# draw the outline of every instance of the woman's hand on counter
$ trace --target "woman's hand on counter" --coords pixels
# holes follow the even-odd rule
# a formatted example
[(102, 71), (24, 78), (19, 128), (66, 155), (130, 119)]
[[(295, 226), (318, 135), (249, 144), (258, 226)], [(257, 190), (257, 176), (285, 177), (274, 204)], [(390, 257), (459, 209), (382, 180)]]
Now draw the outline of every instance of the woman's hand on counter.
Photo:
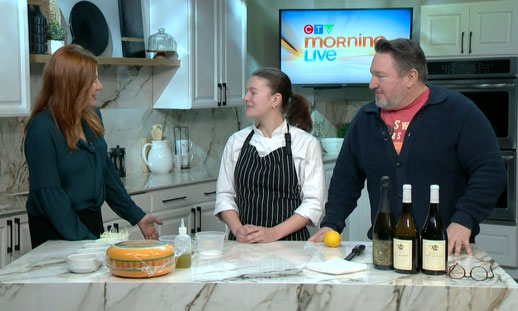
[(323, 241), (323, 238), (326, 233), (330, 231), (332, 231), (334, 230), (328, 227), (323, 227), (307, 240), (310, 242), (313, 242), (318, 243)]
[(138, 225), (145, 239), (158, 239), (159, 235), (154, 226), (155, 223), (159, 225), (162, 225), (162, 221), (161, 221), (154, 216), (150, 215), (151, 214), (147, 214), (139, 221)]

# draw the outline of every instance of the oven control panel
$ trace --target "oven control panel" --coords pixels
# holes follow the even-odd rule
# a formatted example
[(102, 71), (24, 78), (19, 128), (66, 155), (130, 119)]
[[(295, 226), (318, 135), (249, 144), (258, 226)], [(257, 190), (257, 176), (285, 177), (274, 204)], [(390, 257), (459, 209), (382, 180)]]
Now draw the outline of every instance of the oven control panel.
[(429, 77), (432, 81), (434, 79), (469, 78), (513, 78), (517, 77), (517, 67), (518, 65), (517, 58), (510, 57), (508, 58), (486, 59), (448, 59), (450, 60), (440, 59), (430, 60), (427, 62)]

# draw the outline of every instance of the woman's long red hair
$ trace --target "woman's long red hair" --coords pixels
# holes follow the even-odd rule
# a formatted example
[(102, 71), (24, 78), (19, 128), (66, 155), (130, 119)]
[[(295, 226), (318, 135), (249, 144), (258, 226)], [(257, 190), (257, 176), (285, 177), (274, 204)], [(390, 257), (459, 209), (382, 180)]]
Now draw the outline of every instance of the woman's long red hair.
[(93, 55), (82, 47), (74, 44), (70, 44), (58, 49), (52, 56), (43, 73), (43, 84), (25, 126), (25, 132), (29, 123), (35, 115), (44, 110), (48, 109), (53, 117), (57, 126), (65, 136), (69, 151), (74, 151), (81, 131), (81, 119), (86, 122), (95, 135), (102, 136), (104, 132), (101, 122), (93, 108), (88, 103), (88, 94), (91, 87), (97, 78), (96, 74), (97, 70), (97, 61)]

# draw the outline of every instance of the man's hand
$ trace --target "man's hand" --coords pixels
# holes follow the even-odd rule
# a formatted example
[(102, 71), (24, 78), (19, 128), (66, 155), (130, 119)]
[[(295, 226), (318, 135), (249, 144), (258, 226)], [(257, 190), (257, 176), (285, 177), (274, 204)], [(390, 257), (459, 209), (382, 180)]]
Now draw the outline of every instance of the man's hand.
[(471, 230), (457, 223), (451, 222), (447, 229), (448, 241), (448, 255), (451, 255), (455, 250), (455, 256), (460, 256), (462, 248), (463, 247), (465, 248), (468, 255), (472, 256), (473, 254), (469, 241), (471, 234)]
[(332, 231), (334, 230), (328, 227), (323, 227), (318, 231), (311, 237), (307, 240), (311, 242), (317, 242), (315, 243), (322, 242), (323, 240), (323, 238), (326, 233), (330, 231)]
[(154, 226), (155, 223), (161, 225), (163, 225), (161, 221), (155, 217), (149, 214), (146, 214), (138, 223), (138, 225), (145, 239), (155, 239), (155, 240), (159, 238), (159, 235)]

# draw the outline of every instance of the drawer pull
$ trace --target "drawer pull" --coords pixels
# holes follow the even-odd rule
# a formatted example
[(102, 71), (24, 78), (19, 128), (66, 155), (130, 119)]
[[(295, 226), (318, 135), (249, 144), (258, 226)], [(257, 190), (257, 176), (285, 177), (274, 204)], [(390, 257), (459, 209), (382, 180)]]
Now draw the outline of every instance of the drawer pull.
[(13, 253), (13, 246), (12, 248), (13, 242), (13, 225), (12, 220), (7, 220), (7, 225), (10, 229), (10, 243), (8, 247), (7, 248), (7, 252), (8, 254)]
[(196, 212), (195, 208), (191, 208), (192, 225), (191, 230), (191, 234), (195, 234), (196, 232)]
[(181, 196), (183, 197), (179, 197), (168, 199), (162, 200), (162, 203), (166, 203), (174, 201), (183, 200), (187, 198), (187, 196)]
[(202, 207), (198, 206), (196, 208), (198, 215), (198, 223), (199, 221), (197, 228), (197, 232), (201, 232), (201, 208)]
[(212, 191), (210, 192), (204, 192), (204, 195), (207, 196), (213, 195), (216, 194), (216, 191)]
[(14, 222), (17, 227), (17, 244), (15, 244), (15, 248), (14, 249), (15, 251), (19, 251), (20, 249), (20, 239), (21, 241), (20, 235), (21, 231), (20, 226), (21, 228), (20, 219), (21, 218), (16, 218), (15, 217)]

